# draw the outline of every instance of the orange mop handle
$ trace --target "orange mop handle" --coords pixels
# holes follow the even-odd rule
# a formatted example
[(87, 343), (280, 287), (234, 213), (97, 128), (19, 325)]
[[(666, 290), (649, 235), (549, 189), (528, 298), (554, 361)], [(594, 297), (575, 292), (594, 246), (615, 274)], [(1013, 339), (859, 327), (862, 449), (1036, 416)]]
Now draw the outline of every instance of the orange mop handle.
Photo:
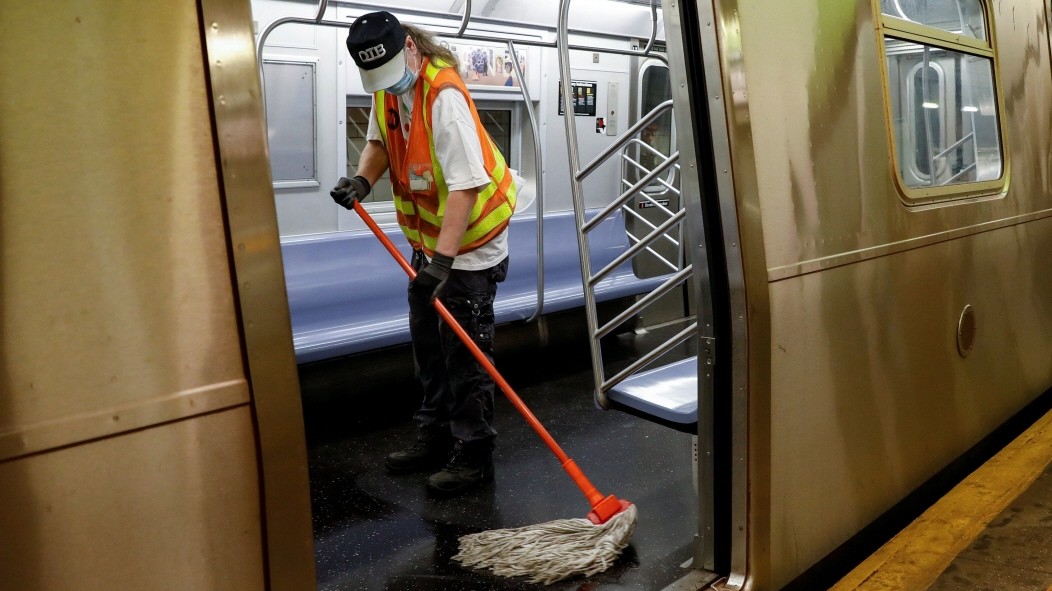
[[(459, 324), (440, 300), (436, 298), (433, 303), (441, 317), (453, 330), (479, 363), (494, 380), (506, 396), (559, 460), (562, 466), (582, 492), (596, 511), (609, 503), (612, 496), (604, 498), (591, 483), (572, 459), (567, 455), (484, 354)], [(353, 207), (370, 229), (411, 279), (415, 279), (416, 273), (393, 243), (387, 237), (357, 200)], [(615, 512), (620, 512), (621, 507), (619, 502)], [(606, 521), (607, 517), (599, 523)]]

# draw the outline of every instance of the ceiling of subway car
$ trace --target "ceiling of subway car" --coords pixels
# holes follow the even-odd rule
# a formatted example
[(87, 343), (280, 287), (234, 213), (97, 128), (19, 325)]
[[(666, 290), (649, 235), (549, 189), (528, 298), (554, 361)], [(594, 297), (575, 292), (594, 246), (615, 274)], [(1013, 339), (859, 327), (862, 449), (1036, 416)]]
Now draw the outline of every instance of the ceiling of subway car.
[[(569, 25), (572, 30), (599, 32), (648, 38), (652, 29), (652, 14), (650, 0), (572, 0), (570, 4)], [(559, 17), (560, 0), (470, 0), (471, 16), (485, 19), (555, 28)], [(430, 13), (447, 13), (453, 16), (462, 15), (469, 0), (398, 0), (391, 2), (376, 3), (362, 2), (330, 2), (330, 5), (339, 4), (355, 9), (388, 10), (396, 14), (400, 11), (422, 11)], [(663, 32), (660, 0), (656, 0), (659, 38)]]

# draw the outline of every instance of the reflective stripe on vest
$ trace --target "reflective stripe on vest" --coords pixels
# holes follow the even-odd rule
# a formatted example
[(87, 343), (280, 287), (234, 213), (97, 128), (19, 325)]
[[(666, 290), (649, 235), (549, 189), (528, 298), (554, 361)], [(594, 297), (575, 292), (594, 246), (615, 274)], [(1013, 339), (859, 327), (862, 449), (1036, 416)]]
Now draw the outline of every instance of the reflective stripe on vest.
[(480, 121), (476, 108), (463, 82), (454, 69), (440, 62), (433, 64), (425, 58), (423, 72), (416, 84), (408, 144), (401, 130), (399, 97), (383, 91), (374, 94), (374, 105), (379, 129), (389, 157), (390, 174), (399, 225), (414, 248), (422, 248), (430, 257), (434, 253), (449, 192), (441, 166), (435, 154), (431, 117), (434, 101), (439, 91), (450, 86), (459, 90), (466, 100), (475, 123), (486, 169), (491, 182), (479, 191), (458, 254), (466, 253), (485, 244), (507, 227), (515, 208), (516, 192), (513, 177), (502, 155)]

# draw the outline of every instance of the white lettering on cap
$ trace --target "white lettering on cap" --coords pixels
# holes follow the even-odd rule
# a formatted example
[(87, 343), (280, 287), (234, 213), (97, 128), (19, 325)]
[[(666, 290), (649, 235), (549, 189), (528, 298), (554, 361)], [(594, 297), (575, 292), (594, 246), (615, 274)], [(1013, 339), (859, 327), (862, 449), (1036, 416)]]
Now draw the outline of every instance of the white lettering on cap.
[(358, 52), (360, 58), (363, 63), (371, 62), (386, 56), (386, 50), (382, 43), (378, 45)]

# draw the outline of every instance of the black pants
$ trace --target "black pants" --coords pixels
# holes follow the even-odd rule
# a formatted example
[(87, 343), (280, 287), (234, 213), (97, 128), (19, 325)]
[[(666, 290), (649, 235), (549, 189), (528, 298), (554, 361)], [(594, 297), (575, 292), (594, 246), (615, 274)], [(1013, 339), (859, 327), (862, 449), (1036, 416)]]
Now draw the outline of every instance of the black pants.
[[(414, 416), (421, 426), (449, 427), (454, 438), (465, 442), (491, 442), (497, 432), (492, 428), (494, 397), (496, 385), (451, 328), (441, 321), (436, 310), (428, 301), (419, 299), (409, 292), (409, 319), (413, 350), (415, 371), (424, 391), (422, 405)], [(453, 316), (492, 363), (493, 357), (494, 319), (493, 305), (497, 284), (505, 279), (510, 261), (506, 258), (495, 266), (481, 271), (452, 270), (440, 298)], [(414, 257), (413, 266), (418, 270), (423, 264), (423, 256)]]

